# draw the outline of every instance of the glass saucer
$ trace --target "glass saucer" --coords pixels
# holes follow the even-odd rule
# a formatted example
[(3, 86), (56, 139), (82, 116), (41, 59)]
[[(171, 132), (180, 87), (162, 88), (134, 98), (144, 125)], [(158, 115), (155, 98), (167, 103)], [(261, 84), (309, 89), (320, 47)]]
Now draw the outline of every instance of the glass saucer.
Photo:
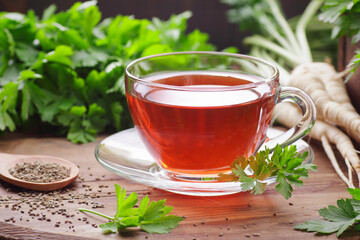
[[(201, 196), (215, 196), (232, 194), (242, 192), (241, 185), (237, 182), (222, 182), (214, 180), (208, 181), (186, 181), (168, 176), (155, 162), (143, 143), (135, 129), (131, 128), (112, 135), (108, 137), (99, 143), (95, 150), (95, 155), (98, 161), (103, 167), (116, 174), (126, 179), (157, 188), (172, 192), (186, 195)], [(296, 145), (299, 152), (303, 152), (308, 151), (309, 155), (305, 162), (312, 162), (314, 158), (313, 152), (309, 145), (301, 139), (293, 143)], [(284, 132), (276, 129), (270, 128), (267, 133), (268, 137), (274, 137), (279, 135)], [(266, 179), (266, 184), (271, 184), (275, 182), (275, 177)]]

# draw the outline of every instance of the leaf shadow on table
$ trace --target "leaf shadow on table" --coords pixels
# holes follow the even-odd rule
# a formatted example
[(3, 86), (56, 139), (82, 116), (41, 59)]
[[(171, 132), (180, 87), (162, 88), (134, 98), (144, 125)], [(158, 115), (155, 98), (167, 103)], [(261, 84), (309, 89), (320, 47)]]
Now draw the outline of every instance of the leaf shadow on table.
[(141, 229), (137, 229), (139, 228), (135, 229), (124, 229), (122, 230), (118, 233), (116, 234), (118, 235), (122, 238), (133, 238), (141, 234)]
[(205, 217), (211, 219), (226, 219), (230, 218), (243, 219), (255, 218), (267, 213), (273, 214), (276, 210), (279, 202), (288, 204), (286, 200), (274, 190), (270, 190), (262, 195), (254, 195), (249, 192), (242, 192), (234, 194), (222, 196), (201, 197), (197, 196), (189, 196), (167, 193), (162, 190), (155, 189), (152, 193), (152, 198), (158, 194), (167, 199), (167, 204), (174, 207), (174, 213), (182, 216), (183, 215), (188, 219), (196, 219)]

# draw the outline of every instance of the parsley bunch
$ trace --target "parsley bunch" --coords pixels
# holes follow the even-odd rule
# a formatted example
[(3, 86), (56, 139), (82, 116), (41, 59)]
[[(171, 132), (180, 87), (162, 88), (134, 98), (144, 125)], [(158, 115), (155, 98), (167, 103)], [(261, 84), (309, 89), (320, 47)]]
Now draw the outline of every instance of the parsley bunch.
[(138, 197), (137, 193), (133, 192), (126, 199), (126, 190), (115, 183), (115, 188), (117, 199), (117, 211), (114, 217), (107, 216), (92, 210), (84, 209), (80, 208), (79, 211), (92, 213), (105, 218), (111, 221), (104, 224), (100, 224), (99, 226), (105, 234), (120, 232), (122, 229), (130, 227), (139, 227), (143, 230), (150, 233), (169, 233), (171, 229), (175, 228), (183, 218), (175, 215), (168, 215), (173, 209), (173, 207), (165, 206), (165, 200), (154, 201), (150, 203), (148, 196), (146, 196), (140, 201), (139, 207), (135, 207), (138, 201)]
[(97, 133), (105, 130), (116, 131), (132, 126), (124, 92), (124, 69), (129, 62), (140, 57), (160, 53), (178, 51), (206, 51), (215, 50), (214, 46), (208, 43), (208, 35), (197, 30), (187, 33), (187, 20), (193, 15), (188, 11), (170, 17), (166, 22), (156, 18), (150, 20), (118, 15), (112, 18), (103, 19), (96, 1), (81, 2), (76, 3), (66, 11), (56, 12), (56, 5), (50, 5), (40, 18), (31, 10), (24, 14), (9, 12), (0, 12), (0, 131), (8, 130), (13, 131), (18, 128), (33, 128), (37, 125), (39, 129), (49, 128), (67, 136), (72, 142), (83, 143), (95, 140)]
[(354, 197), (351, 199), (341, 199), (337, 201), (337, 207), (331, 205), (322, 209), (318, 210), (320, 216), (326, 220), (310, 220), (295, 226), (295, 229), (308, 231), (309, 232), (316, 232), (326, 234), (337, 232), (336, 236), (338, 237), (345, 231), (349, 229), (353, 229), (360, 232), (360, 189), (357, 188), (353, 189), (348, 188), (349, 193)]
[(253, 157), (253, 155), (248, 158), (238, 156), (231, 166), (232, 170), (232, 174), (220, 174), (218, 179), (221, 181), (236, 181), (240, 182), (241, 186), (244, 191), (250, 191), (255, 194), (260, 194), (264, 192), (267, 185), (265, 181), (267, 178), (276, 177), (277, 184), (275, 188), (280, 193), (287, 199), (289, 199), (293, 190), (292, 185), (298, 186), (302, 186), (303, 182), (300, 178), (307, 178), (309, 169), (315, 171), (317, 167), (313, 164), (309, 163), (304, 164), (303, 162), (308, 155), (308, 151), (301, 154), (297, 152), (296, 145), (287, 146), (283, 148), (277, 144), (271, 156), (269, 148), (258, 152)]

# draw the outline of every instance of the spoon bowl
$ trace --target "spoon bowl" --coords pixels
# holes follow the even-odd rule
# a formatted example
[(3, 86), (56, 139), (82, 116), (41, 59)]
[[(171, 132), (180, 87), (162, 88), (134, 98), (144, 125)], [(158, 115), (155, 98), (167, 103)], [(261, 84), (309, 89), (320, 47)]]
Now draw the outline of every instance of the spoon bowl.
[[(60, 158), (51, 156), (39, 155), (22, 155), (8, 154), (0, 153), (0, 179), (11, 184), (24, 188), (32, 190), (41, 191), (50, 191), (59, 189), (65, 187), (71, 183), (77, 178), (79, 174), (79, 170), (77, 166), (73, 163), (67, 160)], [(14, 167), (18, 164), (28, 163), (31, 162), (37, 162), (56, 163), (67, 168), (71, 168), (70, 176), (59, 181), (50, 182), (44, 183), (40, 183), (27, 181), (17, 178), (10, 174), (9, 169)]]

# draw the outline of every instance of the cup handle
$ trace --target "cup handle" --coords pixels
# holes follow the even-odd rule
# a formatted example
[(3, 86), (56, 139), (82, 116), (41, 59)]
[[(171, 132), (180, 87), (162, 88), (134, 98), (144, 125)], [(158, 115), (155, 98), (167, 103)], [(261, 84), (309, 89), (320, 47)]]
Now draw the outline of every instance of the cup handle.
[(299, 106), (302, 114), (302, 117), (299, 123), (295, 126), (278, 136), (267, 140), (261, 147), (260, 149), (269, 148), (267, 149), (273, 150), (278, 143), (282, 147), (290, 145), (303, 137), (309, 133), (315, 123), (316, 119), (316, 108), (313, 101), (309, 95), (303, 91), (297, 88), (291, 87), (280, 87), (280, 92), (277, 99), (276, 104), (284, 102), (292, 102)]

